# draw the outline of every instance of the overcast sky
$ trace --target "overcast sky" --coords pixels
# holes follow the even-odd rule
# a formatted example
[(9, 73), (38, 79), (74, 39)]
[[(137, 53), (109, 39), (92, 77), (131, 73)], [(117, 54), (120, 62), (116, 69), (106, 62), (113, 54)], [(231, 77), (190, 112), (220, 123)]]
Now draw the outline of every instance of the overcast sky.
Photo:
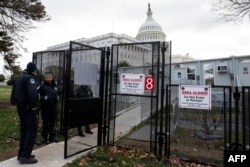
[(150, 2), (154, 20), (160, 24), (165, 32), (167, 41), (172, 41), (172, 53), (184, 55), (188, 54), (196, 59), (205, 59), (244, 55), (250, 55), (250, 22), (246, 19), (245, 23), (239, 24), (225, 23), (216, 21), (217, 14), (212, 11), (212, 7), (208, 0), (155, 0), (151, 2), (143, 0), (93, 0), (89, 1), (85, 0), (41, 0), (52, 19), (49, 22), (36, 24), (37, 28), (25, 34), (27, 39), (23, 44), (28, 50), (21, 59), (21, 66), (24, 68), (28, 61), (32, 61), (32, 53), (38, 51), (44, 50), (49, 46), (85, 37), (93, 37), (113, 32), (119, 34), (125, 34), (134, 37), (137, 35), (140, 26), (147, 18), (148, 3)]

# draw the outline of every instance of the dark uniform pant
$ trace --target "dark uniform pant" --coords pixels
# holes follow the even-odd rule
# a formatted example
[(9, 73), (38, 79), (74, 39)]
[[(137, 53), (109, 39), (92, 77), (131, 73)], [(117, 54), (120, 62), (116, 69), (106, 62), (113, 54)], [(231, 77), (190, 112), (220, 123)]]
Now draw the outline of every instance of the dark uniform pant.
[(53, 140), (55, 136), (55, 127), (57, 112), (57, 106), (55, 105), (43, 105), (41, 110), (42, 122), (43, 120), (42, 125), (43, 130), (42, 131), (42, 135), (44, 139), (48, 139), (47, 138), (49, 134), (49, 140)]
[(18, 156), (19, 157), (29, 158), (31, 155), (35, 142), (37, 134), (38, 129), (37, 120), (37, 115), (36, 111), (28, 110), (24, 107), (17, 107), (18, 112), (20, 120), (20, 140)]

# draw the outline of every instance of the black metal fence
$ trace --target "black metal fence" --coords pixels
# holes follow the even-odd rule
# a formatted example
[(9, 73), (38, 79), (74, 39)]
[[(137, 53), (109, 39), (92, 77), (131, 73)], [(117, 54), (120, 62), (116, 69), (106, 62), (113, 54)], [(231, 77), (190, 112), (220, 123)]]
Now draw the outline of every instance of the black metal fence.
[[(38, 74), (37, 78), (38, 82), (42, 82), (44, 80), (44, 76), (46, 72), (52, 73), (56, 82), (60, 92), (61, 92), (60, 99), (58, 106), (58, 110), (56, 130), (65, 136), (65, 142), (64, 157), (66, 158), (95, 147), (101, 144), (102, 135), (101, 130), (102, 114), (104, 91), (104, 79), (105, 57), (105, 51), (101, 48), (96, 48), (75, 42), (69, 42), (69, 49), (63, 50), (37, 52), (33, 54), (33, 61), (37, 64)], [(84, 140), (78, 136), (78, 128), (85, 130), (84, 126), (88, 125), (90, 124), (98, 130), (94, 134), (96, 139), (91, 143), (84, 143)], [(74, 94), (78, 88), (83, 85), (88, 85), (93, 93), (93, 96), (88, 98), (76, 98)], [(92, 62), (97, 62), (97, 64)]]
[[(109, 93), (110, 97), (109, 104), (109, 127), (108, 144), (114, 145), (127, 146), (153, 152), (160, 156), (169, 156), (169, 126), (168, 115), (166, 118), (165, 94), (164, 90), (165, 80), (165, 58), (170, 57), (170, 49), (171, 47), (169, 43), (151, 42), (146, 43), (142, 43), (122, 44), (112, 45), (111, 66)], [(133, 128), (131, 132), (115, 142), (115, 128), (118, 123), (119, 125), (119, 120), (116, 120), (116, 115), (120, 112), (127, 112), (128, 110), (139, 113), (138, 117), (141, 123)], [(154, 79), (154, 89), (145, 91), (141, 93), (137, 93), (134, 89), (129, 86), (129, 82), (127, 86), (122, 85), (121, 79), (126, 78), (125, 76), (133, 75), (152, 76)], [(125, 66), (121, 66), (120, 62), (122, 62), (124, 58), (131, 58), (134, 67)]]
[(211, 106), (212, 105), (211, 110), (190, 109), (186, 108), (179, 108), (178, 103), (178, 85), (168, 85), (166, 89), (171, 89), (170, 100), (168, 105), (171, 109), (171, 139), (170, 143), (171, 155), (178, 155), (190, 159), (194, 159), (211, 163), (223, 165), (224, 153), (235, 151), (249, 151), (250, 140), (249, 131), (249, 87), (235, 87), (234, 91), (231, 86), (212, 86)]
[[(79, 43), (75, 42), (70, 42), (69, 51), (66, 61), (65, 76), (65, 89), (64, 112), (64, 119), (65, 135), (65, 151), (64, 156), (65, 158), (96, 147), (101, 143), (100, 138), (101, 140), (102, 133), (101, 129), (102, 123), (103, 106), (104, 90), (104, 81), (105, 53), (102, 48), (97, 48)], [(84, 139), (78, 134), (80, 129), (84, 130), (85, 126), (89, 126), (92, 124), (97, 131), (92, 135), (95, 135), (95, 139), (90, 142), (92, 143), (86, 143)], [(91, 96), (85, 97), (76, 97), (75, 95), (81, 88), (88, 86), (91, 91)]]
[[(61, 93), (60, 100), (58, 104), (58, 111), (56, 125), (56, 131), (58, 132), (62, 132), (63, 130), (64, 100), (64, 89), (65, 72), (65, 67), (67, 51), (65, 50), (59, 50), (55, 51), (51, 51), (37, 52), (33, 53), (33, 59), (34, 63), (36, 63), (38, 71), (37, 79), (38, 83), (42, 82), (44, 80), (44, 76), (46, 72), (48, 72), (52, 73), (54, 81), (57, 83), (57, 87)], [(39, 130), (41, 127), (41, 125), (39, 125)]]
[[(137, 130), (148, 137), (142, 140), (132, 135), (126, 136), (130, 144), (134, 142), (134, 146), (144, 145), (144, 149), (151, 151), (160, 156), (166, 156), (175, 155), (203, 160), (210, 159), (207, 161), (222, 164), (223, 162), (223, 153), (229, 153), (233, 151), (244, 151), (249, 152), (250, 142), (250, 116), (249, 112), (250, 106), (250, 87), (212, 86), (212, 106), (211, 110), (207, 110), (179, 108), (178, 101), (178, 85), (171, 85), (171, 83), (165, 83), (171, 79), (171, 69), (164, 69), (166, 54), (170, 57), (169, 61), (171, 64), (171, 46), (158, 42), (123, 44), (112, 45), (112, 49), (108, 48), (96, 48), (74, 42), (70, 42), (70, 50), (37, 52), (33, 56), (33, 60), (37, 64), (38, 72), (38, 82), (42, 81), (44, 76), (45, 72), (49, 71), (54, 74), (54, 78), (58, 85), (59, 89), (63, 90), (59, 107), (58, 127), (61, 132), (65, 133), (65, 151), (66, 149), (65, 157), (87, 150), (82, 147), (78, 147), (76, 143), (81, 143), (81, 140), (70, 141), (74, 135), (73, 129), (80, 125), (83, 126), (88, 123), (96, 123), (98, 128), (98, 134), (95, 143), (87, 148), (89, 149), (98, 145), (116, 144), (115, 137), (116, 115), (127, 110), (140, 109), (141, 124), (133, 129), (135, 133)], [(80, 86), (75, 73), (77, 64), (84, 61), (89, 62), (93, 58), (98, 61), (96, 83), (91, 87), (95, 96), (91, 99), (75, 99), (72, 95), (76, 89)], [(142, 74), (146, 76), (153, 76), (155, 80), (155, 88), (152, 90), (147, 90), (141, 94), (125, 92), (121, 92), (121, 74)], [(90, 105), (100, 108), (88, 108), (97, 111), (98, 119), (85, 115), (79, 115), (90, 119), (85, 119), (78, 120), (79, 116), (78, 108), (84, 104), (92, 102), (99, 105)], [(125, 67), (123, 59), (129, 59), (135, 62), (128, 62)], [(128, 63), (136, 63), (131, 68)]]

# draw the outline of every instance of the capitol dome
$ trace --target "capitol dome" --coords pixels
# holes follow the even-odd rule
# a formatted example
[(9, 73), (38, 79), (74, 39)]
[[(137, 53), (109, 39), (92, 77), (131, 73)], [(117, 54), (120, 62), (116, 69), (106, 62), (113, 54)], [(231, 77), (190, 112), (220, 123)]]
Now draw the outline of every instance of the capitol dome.
[(150, 8), (150, 3), (148, 6), (147, 16), (147, 20), (140, 26), (138, 33), (136, 37), (136, 39), (144, 42), (153, 41), (165, 41), (166, 36), (162, 29), (161, 25), (154, 20), (152, 16), (153, 13)]

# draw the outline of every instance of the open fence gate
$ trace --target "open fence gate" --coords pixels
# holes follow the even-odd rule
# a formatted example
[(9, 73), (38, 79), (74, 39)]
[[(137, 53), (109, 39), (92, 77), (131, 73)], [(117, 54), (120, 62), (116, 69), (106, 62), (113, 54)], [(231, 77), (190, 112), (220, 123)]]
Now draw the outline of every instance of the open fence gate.
[[(33, 62), (36, 63), (38, 71), (37, 80), (39, 84), (44, 80), (44, 76), (46, 72), (52, 73), (60, 93), (60, 99), (58, 105), (58, 109), (56, 125), (56, 132), (63, 134), (65, 139), (64, 154), (64, 158), (69, 157), (88, 150), (103, 144), (102, 139), (102, 126), (103, 114), (104, 90), (106, 90), (104, 87), (104, 79), (109, 77), (108, 76), (104, 78), (105, 65), (105, 53), (109, 53), (109, 51), (105, 51), (105, 48), (97, 48), (85, 45), (75, 42), (70, 42), (69, 49), (65, 50), (46, 51), (33, 53)], [(91, 124), (90, 127), (96, 130), (93, 135), (95, 139), (90, 143), (84, 142), (84, 139), (91, 136), (82, 137), (78, 136), (78, 126), (84, 133), (86, 124)], [(80, 86), (88, 85), (94, 96), (80, 98), (74, 95)], [(41, 120), (39, 116), (39, 129), (42, 129)], [(91, 63), (90, 59), (93, 59), (97, 63)]]
[[(69, 53), (67, 56), (66, 63), (65, 97), (64, 110), (65, 143), (65, 149), (64, 156), (65, 158), (96, 147), (101, 144), (102, 133), (101, 129), (103, 109), (104, 76), (105, 60), (105, 49), (97, 48), (89, 46), (74, 42), (70, 42), (70, 46)], [(90, 135), (86, 135), (85, 137), (78, 136), (78, 130), (82, 129), (84, 133), (86, 125), (90, 125), (94, 132), (91, 137), (95, 137), (96, 139), (90, 142), (86, 143), (86, 138), (90, 137)], [(94, 96), (88, 97), (76, 96), (76, 92), (85, 94), (82, 89), (87, 85), (91, 90)], [(96, 64), (90, 62), (90, 56), (95, 59), (95, 62), (100, 62)]]
[[(148, 136), (147, 142), (148, 144), (147, 151), (151, 151), (160, 156), (169, 156), (169, 114), (166, 110), (167, 109), (165, 100), (166, 96), (164, 87), (166, 75), (165, 74), (168, 69), (165, 69), (165, 57), (171, 57), (171, 43), (151, 42), (145, 43), (129, 43), (112, 45), (110, 69), (109, 92), (108, 106), (109, 110), (108, 115), (109, 122), (107, 143), (113, 146), (116, 141), (117, 135), (115, 132), (115, 128), (117, 123), (117, 115), (125, 112), (129, 110), (140, 110), (140, 123), (148, 129), (148, 130), (144, 132), (144, 135)], [(130, 67), (130, 62), (132, 62), (134, 67)], [(130, 61), (122, 61), (125, 59)]]

